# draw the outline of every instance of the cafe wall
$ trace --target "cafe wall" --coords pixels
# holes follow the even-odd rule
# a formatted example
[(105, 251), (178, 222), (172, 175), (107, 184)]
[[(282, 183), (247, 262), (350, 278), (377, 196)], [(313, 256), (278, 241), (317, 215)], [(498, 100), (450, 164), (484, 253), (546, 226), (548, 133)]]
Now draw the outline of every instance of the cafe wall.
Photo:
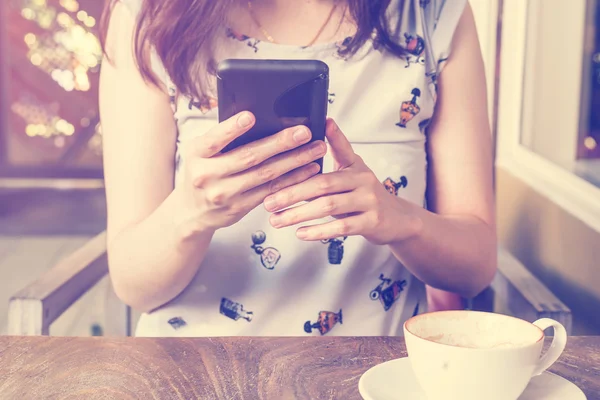
[(578, 335), (600, 335), (600, 272), (600, 234), (545, 197), (538, 193), (518, 178), (498, 167), (497, 174), (497, 200), (499, 241), (505, 246), (533, 272), (550, 290), (574, 311), (574, 333)]
[[(575, 0), (565, 8), (562, 0), (504, 0), (500, 54), (497, 138), (497, 175), (496, 179), (499, 241), (573, 311), (574, 333), (578, 335), (600, 334), (600, 273), (600, 145), (600, 108), (600, 2), (593, 0)], [(554, 62), (557, 48), (561, 49), (561, 62)]]

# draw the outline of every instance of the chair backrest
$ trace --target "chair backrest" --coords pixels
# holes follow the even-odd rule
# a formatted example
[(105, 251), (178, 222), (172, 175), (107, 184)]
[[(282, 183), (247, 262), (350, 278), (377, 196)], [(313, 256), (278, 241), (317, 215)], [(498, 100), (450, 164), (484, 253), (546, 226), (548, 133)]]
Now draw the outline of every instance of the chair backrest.
[(498, 254), (498, 271), (490, 287), (471, 302), (470, 308), (477, 310), (493, 312), (514, 316), (532, 322), (541, 318), (552, 318), (565, 326), (568, 334), (572, 334), (572, 311), (559, 299), (521, 263), (505, 249), (499, 247)]
[(47, 335), (50, 325), (68, 308), (108, 273), (108, 267), (106, 251), (106, 235), (104, 231), (49, 270), (35, 281), (12, 296), (9, 303), (9, 323), (8, 330), (10, 335)]

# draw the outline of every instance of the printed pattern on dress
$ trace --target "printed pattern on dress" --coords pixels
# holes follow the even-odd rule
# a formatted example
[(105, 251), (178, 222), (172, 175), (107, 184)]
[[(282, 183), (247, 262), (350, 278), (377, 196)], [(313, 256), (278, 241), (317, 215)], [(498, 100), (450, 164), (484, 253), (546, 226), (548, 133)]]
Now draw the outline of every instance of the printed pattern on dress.
[(377, 287), (371, 291), (369, 295), (370, 299), (374, 301), (379, 300), (383, 307), (386, 312), (389, 310), (398, 299), (400, 295), (407, 283), (406, 280), (398, 281), (393, 281), (388, 278), (387, 279), (383, 273), (379, 275), (379, 280), (381, 281)]
[(335, 101), (336, 94), (334, 93), (329, 92), (328, 95), (328, 102), (329, 104), (333, 104)]
[(329, 311), (320, 311), (318, 317), (317, 321), (315, 323), (311, 323), (311, 321), (306, 321), (304, 325), (304, 331), (309, 334), (312, 333), (313, 329), (317, 329), (321, 335), (324, 335), (331, 331), (335, 325), (339, 323), (341, 324), (343, 323), (342, 316), (342, 309), (337, 313)]
[(348, 237), (346, 236), (338, 238), (331, 239), (327, 239), (320, 241), (324, 244), (329, 244), (328, 249), (328, 259), (330, 264), (337, 265), (341, 264), (343, 259), (344, 251), (344, 243)]
[(418, 301), (413, 312), (412, 317), (413, 317), (419, 314), (419, 305), (420, 305)]
[(402, 103), (400, 111), (400, 122), (395, 125), (406, 129), (408, 123), (413, 120), (415, 116), (419, 114), (421, 110), (420, 106), (417, 104), (417, 100), (421, 95), (421, 90), (417, 88), (414, 88), (411, 93), (413, 97), (410, 101), (406, 101)]
[(177, 97), (178, 93), (177, 89), (174, 85), (169, 83), (168, 89), (169, 101), (171, 108), (172, 112), (175, 114), (177, 111)]
[(182, 157), (178, 150), (175, 159), (175, 171), (178, 172), (179, 172), (181, 167), (182, 161)]
[(389, 177), (384, 180), (383, 184), (386, 190), (391, 194), (392, 194), (396, 196), (398, 195), (398, 190), (401, 188), (406, 188), (408, 185), (408, 180), (405, 176), (401, 176), (399, 180), (399, 182), (395, 182), (392, 178)]
[(220, 313), (225, 316), (237, 322), (239, 319), (243, 319), (249, 322), (251, 322), (253, 318), (253, 312), (244, 310), (244, 306), (237, 302), (230, 300), (226, 298), (222, 298), (220, 306)]
[(258, 45), (262, 42), (258, 39), (252, 38), (246, 35), (240, 34), (236, 32), (230, 28), (227, 28), (226, 34), (228, 38), (230, 38), (246, 44), (249, 47), (253, 49), (256, 54), (259, 50)]
[(406, 58), (407, 65), (404, 68), (409, 68), (413, 64), (425, 65), (425, 40), (420, 36), (416, 34), (404, 33), (405, 41), (405, 49), (408, 54)]
[(348, 60), (348, 55), (344, 54), (347, 52), (348, 48), (349, 45), (353, 38), (353, 37), (349, 36), (335, 44), (336, 48), (336, 51), (334, 55), (337, 58), (345, 60)]
[(251, 247), (255, 252), (256, 254), (260, 255), (260, 259), (263, 267), (269, 270), (273, 270), (281, 258), (281, 253), (276, 249), (272, 247), (265, 247), (260, 246), (265, 243), (266, 239), (266, 234), (262, 231), (256, 231), (252, 236), (252, 243)]
[(183, 318), (179, 317), (175, 317), (170, 319), (169, 319), (168, 323), (173, 327), (173, 329), (177, 330), (181, 328), (186, 326), (187, 324)]

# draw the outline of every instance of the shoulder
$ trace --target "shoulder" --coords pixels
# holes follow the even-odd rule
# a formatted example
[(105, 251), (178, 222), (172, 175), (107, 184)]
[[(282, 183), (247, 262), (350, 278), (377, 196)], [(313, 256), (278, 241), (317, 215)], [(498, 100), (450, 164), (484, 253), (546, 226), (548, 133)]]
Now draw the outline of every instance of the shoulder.
[(432, 49), (435, 54), (439, 56), (448, 51), (450, 45), (455, 31), (464, 12), (468, 5), (468, 0), (395, 0), (393, 7), (398, 14), (397, 27), (397, 33), (402, 35), (406, 32), (417, 34), (423, 37), (423, 39)]
[(465, 11), (468, 6), (468, 0), (409, 0), (418, 2), (421, 8), (422, 18), (424, 26), (429, 35), (433, 46), (438, 46), (437, 52), (448, 51), (451, 44), (454, 34)]
[(469, 5), (468, 0), (393, 0), (393, 6), (392, 11), (397, 13), (396, 25), (396, 40), (405, 47), (409, 57), (419, 57), (419, 62), (425, 66), (425, 74), (434, 100), (437, 96), (437, 78), (450, 58), (455, 43), (453, 39), (463, 16)]
[[(123, 26), (116, 26), (115, 31), (108, 35), (107, 48), (111, 54), (111, 59), (114, 52), (115, 45), (118, 45), (127, 56), (127, 58), (136, 57), (135, 52), (132, 52), (131, 48), (126, 48), (123, 43), (129, 42), (136, 46), (136, 36), (135, 32), (138, 28), (139, 18), (138, 18), (145, 0), (110, 0), (114, 12), (119, 16)], [(171, 79), (162, 61), (156, 52), (153, 45), (149, 45), (149, 67), (163, 90), (171, 95), (174, 89)], [(141, 60), (135, 60), (131, 65), (137, 64)], [(119, 25), (119, 23), (114, 24)]]
[(114, 4), (115, 3), (120, 3), (124, 5), (129, 11), (133, 16), (137, 16), (141, 10), (143, 3), (144, 0), (112, 0)]
[(459, 19), (467, 6), (469, 0), (405, 0), (417, 3), (421, 9), (427, 21), (432, 21), (436, 25), (440, 22), (448, 22), (448, 18)]

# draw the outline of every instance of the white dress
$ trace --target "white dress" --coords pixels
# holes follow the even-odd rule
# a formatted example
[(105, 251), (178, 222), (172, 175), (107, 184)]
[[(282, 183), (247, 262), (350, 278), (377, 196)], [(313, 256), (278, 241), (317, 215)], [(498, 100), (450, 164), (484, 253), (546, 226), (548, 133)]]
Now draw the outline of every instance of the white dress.
[[(216, 232), (205, 258), (192, 282), (176, 299), (156, 311), (140, 316), (136, 336), (293, 336), (316, 335), (353, 336), (402, 336), (402, 324), (408, 318), (426, 310), (425, 286), (393, 257), (389, 247), (372, 245), (362, 237), (339, 238), (325, 243), (299, 241), (295, 235), (296, 226), (276, 231), (268, 222), (269, 213), (259, 206), (236, 224)], [(433, 114), (436, 97), (436, 78), (449, 54), (453, 34), (468, 0), (406, 0), (401, 10), (397, 0), (392, 0), (389, 10), (389, 17), (398, 41), (405, 45), (410, 56), (403, 60), (381, 50), (375, 40), (370, 41), (353, 57), (345, 60), (338, 52), (344, 42), (306, 47), (273, 44), (244, 36), (224, 28), (217, 58), (318, 59), (328, 64), (330, 72), (329, 116), (334, 118), (359, 154), (393, 196), (399, 196), (420, 205), (425, 205), (427, 157), (426, 150), (426, 126)], [(214, 98), (201, 101), (176, 95), (176, 89), (159, 62), (155, 60), (154, 68), (171, 92), (178, 134), (176, 166), (181, 164), (181, 151), (189, 140), (206, 132), (219, 121)], [(122, 0), (136, 15), (142, 0)], [(332, 171), (332, 160), (325, 157), (324, 172)], [(180, 184), (181, 176), (177, 174), (175, 184)]]

